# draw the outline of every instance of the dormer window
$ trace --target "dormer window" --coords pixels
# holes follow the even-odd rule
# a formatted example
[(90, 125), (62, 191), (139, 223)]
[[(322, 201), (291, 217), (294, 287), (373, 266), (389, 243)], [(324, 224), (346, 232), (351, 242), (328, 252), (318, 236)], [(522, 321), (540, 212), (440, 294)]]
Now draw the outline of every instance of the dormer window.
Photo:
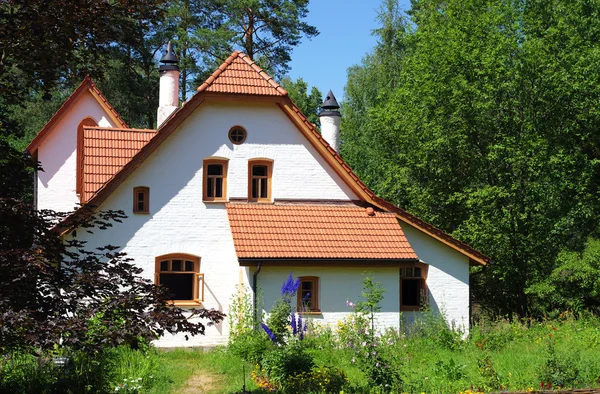
[(149, 188), (141, 186), (133, 188), (133, 213), (140, 214), (149, 214)]
[(203, 200), (208, 202), (215, 201), (226, 201), (227, 197), (227, 173), (228, 161), (225, 159), (205, 159), (203, 163)]
[(249, 162), (249, 195), (248, 197), (249, 201), (264, 202), (271, 202), (272, 200), (271, 193), (272, 185), (272, 167), (273, 161), (262, 159), (260, 160), (253, 160)]

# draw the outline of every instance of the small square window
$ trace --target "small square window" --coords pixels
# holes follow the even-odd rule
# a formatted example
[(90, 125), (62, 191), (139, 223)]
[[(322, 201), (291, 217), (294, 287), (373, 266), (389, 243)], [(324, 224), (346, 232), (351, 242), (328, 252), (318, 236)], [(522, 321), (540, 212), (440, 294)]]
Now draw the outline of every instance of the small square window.
[(422, 274), (427, 271), (423, 267), (416, 266), (412, 267), (400, 268), (401, 277), (400, 278), (400, 303), (401, 311), (419, 311), (424, 304), (426, 304), (426, 296), (427, 292), (425, 279)]
[(297, 293), (297, 311), (300, 313), (320, 312), (319, 307), (319, 278), (310, 276), (311, 277), (300, 277), (300, 286)]
[(272, 172), (272, 162), (264, 160), (249, 161), (249, 201), (266, 202), (272, 202), (271, 192)]
[(203, 200), (211, 202), (214, 201), (226, 201), (227, 167), (227, 159), (205, 159), (203, 165), (204, 169), (203, 174), (204, 179), (203, 182)]
[(135, 187), (133, 191), (133, 212), (137, 214), (145, 214), (149, 213), (149, 187)]

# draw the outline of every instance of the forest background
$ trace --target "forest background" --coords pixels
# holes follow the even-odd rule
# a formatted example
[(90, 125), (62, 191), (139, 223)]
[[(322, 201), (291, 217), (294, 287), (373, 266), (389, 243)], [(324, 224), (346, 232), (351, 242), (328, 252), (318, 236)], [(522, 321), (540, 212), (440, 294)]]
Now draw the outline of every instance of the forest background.
[[(342, 108), (342, 156), (375, 193), (435, 225), (491, 257), (489, 265), (471, 269), (472, 296), (479, 311), (492, 316), (545, 316), (567, 309), (600, 314), (600, 245), (598, 227), (600, 215), (600, 0), (412, 0), (410, 10), (402, 12), (397, 0), (383, 0), (379, 13), (378, 44), (359, 64), (350, 68)], [(169, 1), (34, 0), (1, 2), (0, 12), (0, 197), (17, 196), (25, 200), (31, 197), (31, 177), (21, 154), (27, 144), (88, 73), (130, 126), (154, 128), (158, 96), (157, 60), (166, 41), (172, 40), (182, 68), (180, 101), (188, 100), (197, 87), (235, 48), (243, 51), (280, 82), (314, 123), (323, 94), (301, 79), (293, 81), (285, 77), (293, 48), (319, 31), (305, 22), (308, 0), (185, 0)]]

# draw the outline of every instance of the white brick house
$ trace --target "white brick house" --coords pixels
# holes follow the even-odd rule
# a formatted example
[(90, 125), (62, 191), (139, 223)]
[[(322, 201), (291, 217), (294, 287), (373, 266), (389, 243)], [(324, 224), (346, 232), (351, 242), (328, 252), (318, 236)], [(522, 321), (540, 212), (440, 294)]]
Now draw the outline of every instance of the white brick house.
[[(330, 93), (322, 114), (323, 134), (318, 133), (288, 97), (287, 92), (243, 54), (235, 51), (181, 108), (177, 106), (178, 69), (170, 51), (163, 59), (158, 130), (129, 129), (88, 77), (29, 145), (28, 151), (41, 162), (44, 172), (36, 173), (35, 194), (38, 209), (71, 210), (79, 203), (101, 210), (124, 210), (129, 218), (110, 229), (92, 234), (76, 233), (92, 247), (109, 244), (118, 245), (144, 269), (144, 275), (172, 289), (177, 305), (213, 308), (228, 312), (230, 302), (241, 286), (263, 290), (267, 309), (280, 294), (281, 285), (291, 271), (302, 279), (303, 294), (309, 293), (311, 319), (331, 324), (350, 312), (345, 300), (359, 300), (364, 272), (368, 272), (387, 289), (381, 312), (377, 317), (380, 327), (400, 327), (400, 318), (409, 319), (418, 312), (424, 296), (433, 310), (442, 311), (448, 321), (467, 329), (469, 317), (469, 264), (485, 264), (488, 258), (430, 225), (378, 197), (363, 184), (336, 152), (339, 115), (334, 97)], [(228, 319), (221, 324), (207, 329), (206, 336), (185, 341), (182, 336), (164, 337), (157, 343), (162, 346), (185, 346), (224, 343), (228, 336)]]

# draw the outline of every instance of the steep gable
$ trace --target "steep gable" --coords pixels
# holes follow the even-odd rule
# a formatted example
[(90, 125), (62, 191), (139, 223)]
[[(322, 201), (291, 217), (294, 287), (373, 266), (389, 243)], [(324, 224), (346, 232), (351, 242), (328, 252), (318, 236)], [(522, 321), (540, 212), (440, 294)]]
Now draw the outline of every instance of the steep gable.
[(26, 151), (32, 154), (48, 136), (61, 119), (76, 105), (78, 99), (88, 91), (97, 102), (105, 111), (110, 120), (118, 127), (127, 128), (128, 126), (100, 91), (88, 74), (84, 79), (46, 124), (38, 133), (27, 147)]

